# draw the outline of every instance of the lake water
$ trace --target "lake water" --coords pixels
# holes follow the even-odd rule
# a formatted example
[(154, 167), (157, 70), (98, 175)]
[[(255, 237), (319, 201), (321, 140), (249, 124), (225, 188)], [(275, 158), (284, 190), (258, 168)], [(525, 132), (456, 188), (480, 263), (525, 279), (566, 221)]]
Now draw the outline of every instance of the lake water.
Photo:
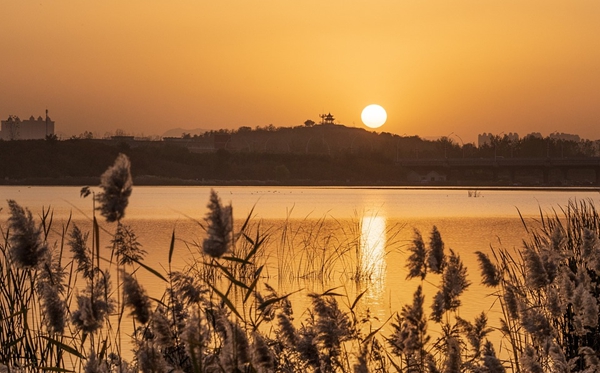
[[(270, 235), (264, 253), (266, 265), (264, 280), (283, 294), (304, 289), (291, 297), (299, 321), (307, 305), (306, 292), (319, 292), (338, 286), (338, 292), (349, 294), (346, 303), (351, 303), (357, 293), (367, 290), (360, 304), (363, 310), (367, 308), (382, 321), (412, 301), (412, 294), (420, 282), (416, 280), (407, 281), (404, 260), (415, 229), (419, 229), (426, 241), (433, 226), (437, 226), (447, 247), (458, 253), (467, 268), (471, 286), (462, 299), (461, 316), (470, 320), (482, 311), (488, 312), (490, 323), (496, 322), (500, 316), (492, 304), (494, 299), (487, 296), (490, 290), (481, 286), (475, 251), (490, 252), (490, 246), (519, 250), (527, 234), (518, 212), (530, 226), (535, 227), (541, 212), (551, 213), (572, 200), (590, 199), (596, 202), (600, 196), (597, 190), (491, 190), (398, 188), (214, 187), (224, 203), (232, 203), (235, 217), (239, 224), (253, 210), (253, 224)], [(181, 269), (192, 260), (194, 249), (193, 242), (201, 242), (204, 234), (197, 222), (203, 221), (211, 187), (135, 187), (123, 222), (133, 227), (143, 247), (148, 253), (144, 263), (160, 271), (166, 266), (172, 231), (177, 237), (173, 267)], [(80, 199), (78, 187), (12, 187), (0, 187), (1, 200), (13, 199), (39, 216), (43, 208), (52, 208), (56, 230), (72, 216), (72, 220), (83, 227), (89, 227), (93, 209), (91, 197)], [(152, 296), (161, 296), (165, 284), (149, 274), (143, 283)], [(439, 278), (429, 277), (424, 285), (428, 310)], [(354, 282), (352, 278), (357, 267), (372, 274), (368, 280)], [(8, 216), (6, 205), (3, 201), (0, 222), (3, 226)], [(325, 278), (317, 277), (318, 268), (327, 268)], [(114, 226), (103, 222), (101, 226), (109, 232), (114, 231)], [(102, 246), (108, 246), (110, 238), (106, 233), (102, 238)]]

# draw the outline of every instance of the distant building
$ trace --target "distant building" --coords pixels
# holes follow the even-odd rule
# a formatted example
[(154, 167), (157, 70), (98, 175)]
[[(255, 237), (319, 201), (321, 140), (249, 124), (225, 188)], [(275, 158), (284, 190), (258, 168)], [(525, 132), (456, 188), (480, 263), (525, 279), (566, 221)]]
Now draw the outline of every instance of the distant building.
[(491, 133), (487, 133), (479, 134), (478, 137), (478, 147), (481, 147), (485, 145), (491, 145), (491, 140), (495, 137), (499, 137), (503, 139), (507, 137), (510, 142), (518, 141), (520, 136), (516, 133), (509, 132), (511, 133), (505, 134), (503, 136), (499, 135), (495, 135)]
[(563, 133), (554, 132), (549, 135), (549, 138), (554, 139), (567, 141), (580, 142), (581, 140), (580, 136), (578, 135)]
[(20, 120), (19, 116), (10, 115), (7, 120), (1, 121), (0, 134), (0, 139), (7, 140), (29, 140), (44, 139), (50, 135), (54, 135), (55, 122), (50, 119), (47, 109), (45, 119), (40, 116), (36, 119), (32, 116), (27, 120)]

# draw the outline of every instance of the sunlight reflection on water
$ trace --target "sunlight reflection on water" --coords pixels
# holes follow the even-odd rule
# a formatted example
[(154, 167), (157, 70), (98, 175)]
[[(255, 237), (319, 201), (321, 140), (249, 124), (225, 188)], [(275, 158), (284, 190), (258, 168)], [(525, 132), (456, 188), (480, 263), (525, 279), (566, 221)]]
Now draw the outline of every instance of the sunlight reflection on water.
[(386, 260), (385, 256), (386, 244), (386, 219), (382, 216), (364, 216), (361, 221), (360, 254), (360, 270), (359, 279), (364, 279), (372, 281), (372, 285), (367, 293), (368, 298), (376, 299), (380, 298), (384, 290), (384, 284), (386, 273)]

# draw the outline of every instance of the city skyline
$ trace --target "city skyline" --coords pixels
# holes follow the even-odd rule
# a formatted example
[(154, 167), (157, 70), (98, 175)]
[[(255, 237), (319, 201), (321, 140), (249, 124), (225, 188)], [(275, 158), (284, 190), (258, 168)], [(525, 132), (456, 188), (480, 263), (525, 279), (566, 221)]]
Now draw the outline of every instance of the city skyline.
[(101, 134), (121, 129), (133, 134), (160, 135), (171, 128), (236, 129), (242, 126), (296, 127), (308, 119), (317, 121), (319, 113), (332, 112), (343, 125), (365, 128), (360, 117), (363, 108), (373, 103), (385, 107), (389, 119), (378, 131), (423, 137), (444, 136), (454, 132), (466, 142), (476, 142), (478, 133), (574, 133), (591, 140), (599, 139), (600, 101), (600, 51), (595, 46), (594, 36), (600, 34), (600, 3), (578, 0), (572, 2), (548, 1), (481, 3), (473, 1), (413, 3), (406, 2), (306, 1), (301, 3), (272, 1), (220, 3), (194, 2), (168, 3), (164, 1), (88, 4), (68, 0), (60, 3), (25, 1), (3, 3), (4, 17), (0, 39), (6, 58), (0, 59), (0, 118), (37, 116), (49, 109), (59, 131), (68, 136), (88, 131)]

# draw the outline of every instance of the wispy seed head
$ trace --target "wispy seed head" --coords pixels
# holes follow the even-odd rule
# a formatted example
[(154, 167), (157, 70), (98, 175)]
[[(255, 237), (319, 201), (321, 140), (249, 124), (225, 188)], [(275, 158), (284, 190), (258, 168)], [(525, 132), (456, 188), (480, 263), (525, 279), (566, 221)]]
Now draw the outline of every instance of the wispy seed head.
[(42, 240), (41, 231), (35, 224), (30, 211), (22, 207), (13, 200), (8, 200), (10, 212), (10, 216), (8, 220), (8, 225), (10, 234), (9, 239), (10, 245), (10, 254), (16, 265), (22, 268), (32, 268), (36, 267), (45, 261), (48, 251), (46, 243)]
[(108, 296), (111, 292), (110, 275), (99, 270), (94, 273), (95, 281), (89, 281), (84, 294), (77, 296), (77, 310), (72, 313), (71, 320), (77, 329), (81, 330), (85, 333), (93, 333), (99, 330), (108, 316), (114, 309), (114, 301)]
[(115, 248), (116, 253), (119, 260), (119, 265), (134, 264), (132, 263), (142, 261), (146, 253), (147, 252), (140, 247), (142, 246), (138, 241), (136, 234), (130, 226), (120, 223), (111, 242)]
[(445, 262), (444, 243), (442, 239), (439, 231), (436, 226), (434, 226), (431, 233), (430, 237), (428, 258), (428, 262), (429, 268), (432, 272), (436, 273), (440, 273), (444, 270)]
[(526, 281), (528, 286), (534, 289), (539, 289), (547, 285), (549, 282), (548, 276), (542, 259), (538, 252), (533, 249), (533, 248), (526, 245), (523, 254), (524, 262), (526, 270)]
[(479, 262), (482, 274), (482, 284), (483, 284), (489, 287), (496, 287), (500, 282), (500, 274), (496, 266), (492, 263), (487, 254), (477, 251), (476, 253), (478, 257)]
[(124, 216), (126, 208), (128, 204), (128, 200), (132, 192), (133, 183), (130, 171), (130, 162), (128, 157), (123, 154), (119, 154), (113, 165), (107, 169), (101, 177), (101, 181), (100, 188), (103, 190), (96, 197), (99, 204), (98, 210), (100, 211), (101, 215), (105, 217), (107, 222), (113, 222), (121, 220)]
[(216, 258), (220, 257), (229, 250), (232, 240), (233, 223), (232, 206), (223, 206), (220, 199), (215, 191), (211, 190), (210, 198), (208, 206), (209, 211), (205, 219), (207, 223), (207, 237), (203, 242), (203, 251), (208, 255)]
[(150, 315), (150, 308), (151, 306), (150, 301), (144, 289), (142, 288), (134, 277), (123, 271), (122, 270), (123, 280), (124, 305), (131, 307), (131, 313), (140, 323), (145, 324), (149, 321)]
[(91, 279), (92, 274), (93, 266), (91, 258), (89, 254), (89, 250), (87, 246), (87, 241), (89, 234), (87, 233), (84, 234), (75, 223), (70, 235), (69, 245), (73, 254), (73, 257), (77, 264), (77, 272), (83, 273), (84, 277)]
[(409, 250), (411, 254), (407, 259), (406, 266), (409, 270), (409, 274), (407, 275), (407, 279), (419, 277), (423, 280), (426, 276), (427, 272), (427, 251), (424, 244), (423, 239), (419, 231), (416, 228), (414, 231), (414, 236), (411, 247), (410, 246)]
[(202, 288), (201, 284), (197, 282), (195, 278), (181, 272), (175, 271), (176, 272), (171, 272), (170, 276), (173, 284), (174, 293), (181, 297), (182, 301), (189, 305), (190, 304), (195, 304), (201, 301), (206, 290)]

